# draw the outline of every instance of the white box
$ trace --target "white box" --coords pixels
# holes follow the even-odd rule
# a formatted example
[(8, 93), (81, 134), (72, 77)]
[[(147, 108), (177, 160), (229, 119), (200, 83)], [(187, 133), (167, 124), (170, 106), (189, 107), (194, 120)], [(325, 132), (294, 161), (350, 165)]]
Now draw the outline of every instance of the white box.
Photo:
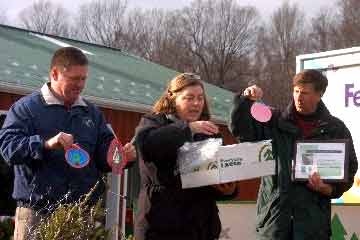
[[(215, 151), (214, 157), (211, 159), (207, 158), (193, 160), (198, 164), (191, 164), (192, 168), (187, 168), (187, 172), (181, 172), (182, 188), (190, 188), (223, 183), (255, 178), (275, 174), (275, 162), (272, 153), (271, 140), (252, 143), (248, 142), (224, 146), (219, 146)], [(182, 161), (178, 159), (180, 167)], [(201, 158), (203, 154), (196, 155)], [(201, 148), (197, 150), (201, 152)], [(207, 147), (204, 144), (203, 148)], [(209, 152), (206, 148), (205, 151)]]

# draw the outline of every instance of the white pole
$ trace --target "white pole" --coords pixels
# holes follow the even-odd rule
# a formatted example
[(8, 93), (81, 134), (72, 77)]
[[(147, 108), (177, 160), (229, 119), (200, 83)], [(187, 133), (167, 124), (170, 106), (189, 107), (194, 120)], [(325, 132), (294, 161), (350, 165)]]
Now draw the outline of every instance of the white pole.
[(124, 198), (122, 198), (122, 214), (121, 227), (121, 231), (122, 235), (124, 238), (125, 240), (126, 226), (126, 217), (127, 201), (126, 199), (127, 195), (127, 191), (128, 173), (128, 169), (126, 169), (124, 170), (123, 181), (123, 193), (122, 195), (126, 197)]
[(119, 238), (118, 234), (119, 230), (119, 206), (121, 197), (120, 196), (121, 177), (118, 175), (113, 174), (109, 173), (108, 178), (110, 182), (110, 188), (107, 193), (106, 208), (106, 226), (105, 224), (106, 229), (110, 230), (111, 234), (110, 239), (113, 240), (118, 240)]

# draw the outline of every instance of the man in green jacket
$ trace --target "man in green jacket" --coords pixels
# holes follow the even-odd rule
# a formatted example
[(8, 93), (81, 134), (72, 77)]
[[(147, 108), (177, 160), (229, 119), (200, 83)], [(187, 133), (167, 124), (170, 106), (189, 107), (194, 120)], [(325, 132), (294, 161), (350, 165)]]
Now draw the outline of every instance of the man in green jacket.
[[(256, 121), (251, 115), (250, 110), (253, 102), (261, 99), (263, 94), (262, 89), (255, 85), (249, 87), (241, 94), (235, 96), (229, 127), (233, 135), (240, 141), (257, 141), (267, 139), (272, 139), (273, 156), (276, 161), (276, 170), (274, 175), (262, 177), (257, 202), (257, 221), (256, 225), (257, 239), (262, 240), (329, 240), (331, 236), (331, 198), (338, 198), (351, 187), (353, 178), (357, 170), (357, 160), (350, 132), (342, 121), (331, 115), (321, 99), (326, 89), (328, 82), (327, 78), (315, 70), (306, 70), (297, 74), (293, 79), (293, 98), (285, 111), (281, 112), (273, 110), (271, 120), (264, 123)], [(304, 182), (292, 181), (291, 175), (293, 167), (295, 143), (299, 140), (312, 140), (319, 141), (337, 139), (348, 139), (350, 144), (348, 150), (349, 155), (348, 182), (325, 183), (316, 171), (311, 173), (308, 180)]]

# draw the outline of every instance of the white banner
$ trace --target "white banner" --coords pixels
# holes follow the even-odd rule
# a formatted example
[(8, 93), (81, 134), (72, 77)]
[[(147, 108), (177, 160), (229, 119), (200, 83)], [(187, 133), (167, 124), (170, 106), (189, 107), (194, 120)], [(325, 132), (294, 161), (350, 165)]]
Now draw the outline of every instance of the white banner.
[[(251, 240), (256, 239), (256, 232), (255, 228), (256, 222), (256, 203), (247, 203), (237, 202), (239, 203), (227, 204), (218, 204), (220, 218), (222, 225), (222, 231), (218, 240), (230, 240), (247, 239)], [(333, 236), (332, 239), (341, 239), (343, 240), (360, 239), (360, 228), (359, 226), (360, 206), (346, 206), (332, 205), (331, 210), (332, 216), (331, 223)]]

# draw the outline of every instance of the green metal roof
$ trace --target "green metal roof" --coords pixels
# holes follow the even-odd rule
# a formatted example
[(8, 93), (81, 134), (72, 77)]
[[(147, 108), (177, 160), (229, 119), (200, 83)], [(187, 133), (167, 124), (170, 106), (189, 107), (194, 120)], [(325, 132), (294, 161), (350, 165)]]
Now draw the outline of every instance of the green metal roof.
[[(52, 56), (56, 49), (63, 46), (72, 46), (80, 48), (88, 57), (90, 64), (89, 76), (86, 87), (83, 93), (84, 97), (98, 105), (111, 108), (141, 112), (149, 111), (155, 100), (162, 94), (168, 81), (178, 73), (173, 70), (129, 54), (120, 50), (83, 42), (33, 32), (26, 30), (0, 25), (0, 90), (3, 91), (21, 94), (27, 94), (41, 87), (48, 79), (49, 64)], [(225, 122), (230, 108), (232, 97), (232, 92), (222, 89), (210, 84), (206, 84), (206, 91), (208, 95), (213, 115), (218, 121)]]

